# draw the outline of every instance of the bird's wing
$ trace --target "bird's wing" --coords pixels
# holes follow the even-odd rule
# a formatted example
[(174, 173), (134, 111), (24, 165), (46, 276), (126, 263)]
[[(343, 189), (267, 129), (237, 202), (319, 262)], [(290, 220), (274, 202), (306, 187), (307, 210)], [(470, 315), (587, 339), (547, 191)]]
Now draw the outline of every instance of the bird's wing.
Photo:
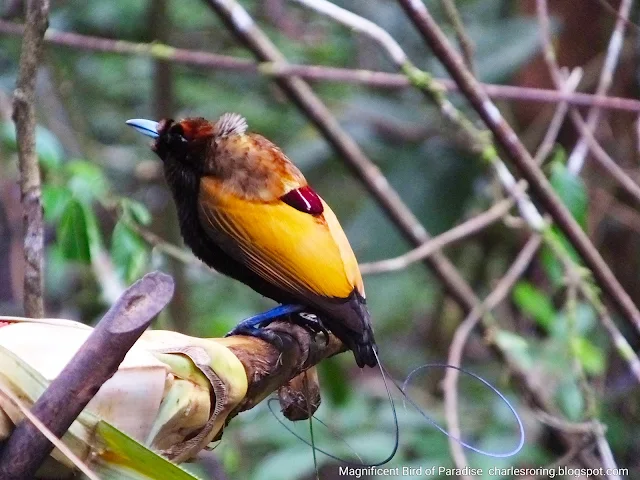
[(203, 177), (200, 184), (199, 203), (200, 222), (207, 233), (228, 254), (270, 283), (302, 299), (318, 296), (326, 298), (346, 299), (355, 289), (364, 297), (363, 285), (356, 259), (345, 235), (335, 215), (323, 200), (324, 213), (313, 215), (300, 211), (279, 200), (269, 203), (248, 201), (227, 193), (218, 179), (211, 177)]

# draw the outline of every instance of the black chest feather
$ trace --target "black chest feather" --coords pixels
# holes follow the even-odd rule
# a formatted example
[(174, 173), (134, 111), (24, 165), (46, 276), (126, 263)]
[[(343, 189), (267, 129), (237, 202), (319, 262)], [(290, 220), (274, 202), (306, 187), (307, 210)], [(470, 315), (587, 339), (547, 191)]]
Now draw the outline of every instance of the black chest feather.
[(223, 274), (231, 277), (244, 283), (261, 294), (282, 303), (291, 303), (293, 298), (288, 294), (266, 282), (242, 264), (225, 253), (209, 236), (200, 223), (198, 211), (199, 179), (196, 173), (184, 168), (177, 162), (167, 159), (164, 163), (164, 172), (177, 208), (181, 234), (186, 245), (193, 251), (194, 255), (210, 267)]

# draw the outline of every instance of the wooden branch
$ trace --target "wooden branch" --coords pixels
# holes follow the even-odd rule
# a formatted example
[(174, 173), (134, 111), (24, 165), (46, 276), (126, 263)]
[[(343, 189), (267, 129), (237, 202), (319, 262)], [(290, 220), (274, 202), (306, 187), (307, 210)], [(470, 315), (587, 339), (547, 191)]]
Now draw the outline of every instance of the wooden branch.
[(592, 272), (596, 281), (611, 299), (617, 308), (636, 329), (640, 332), (640, 311), (628, 294), (623, 288), (609, 267), (588, 237), (554, 191), (549, 181), (500, 112), (465, 66), (462, 60), (421, 1), (398, 0), (428, 45), (458, 84), (473, 107), (492, 132), (498, 145), (503, 148), (506, 154), (530, 185), (530, 190), (534, 193), (551, 216), (554, 222), (567, 237)]
[[(278, 321), (265, 328), (275, 333), (281, 342), (281, 348), (277, 348), (273, 345), (255, 337), (239, 335), (218, 340), (229, 348), (242, 363), (247, 373), (248, 389), (244, 399), (229, 417), (233, 417), (238, 413), (252, 408), (273, 392), (287, 386), (297, 391), (300, 387), (298, 376), (324, 359), (345, 351), (346, 347), (331, 333), (326, 343), (323, 333), (314, 337), (308, 330), (286, 321)], [(314, 398), (319, 405), (319, 397), (314, 393), (315, 387), (310, 384), (310, 402), (314, 404)]]
[(36, 127), (35, 110), (35, 88), (38, 65), (40, 60), (44, 35), (48, 25), (48, 16), (49, 4), (48, 0), (29, 0), (27, 7), (27, 20), (22, 45), (19, 70), (13, 105), (13, 117), (16, 127), (16, 135), (20, 173), (20, 185), (24, 219), (24, 283), (23, 300), (25, 316), (40, 318), (44, 316), (43, 284), (44, 250), (44, 233), (43, 212), (41, 200), (41, 180), (36, 149), (35, 132)]
[[(62, 436), (104, 383), (115, 373), (126, 354), (155, 317), (166, 305), (173, 295), (174, 285), (170, 276), (159, 272), (153, 272), (145, 276), (130, 287), (103, 317), (86, 341), (55, 380), (49, 386), (30, 410), (58, 437)], [(32, 477), (54, 447), (30, 421), (22, 421), (17, 426), (0, 454), (0, 477), (4, 480), (20, 480)]]
[[(108, 52), (126, 55), (135, 55), (164, 60), (171, 62), (217, 70), (225, 70), (262, 75), (266, 77), (291, 77), (295, 76), (311, 81), (322, 81), (348, 83), (383, 89), (402, 89), (410, 87), (411, 83), (405, 75), (387, 72), (314, 65), (304, 65), (275, 62), (267, 62), (257, 63), (247, 59), (201, 51), (177, 48), (157, 42), (151, 43), (138, 43), (48, 29), (45, 36), (45, 43), (67, 47), (79, 50)], [(599, 96), (582, 92), (566, 92), (550, 89), (482, 83), (482, 87), (491, 98), (529, 102), (555, 103), (564, 102), (577, 106), (586, 106), (634, 112), (640, 112), (640, 101), (636, 99), (607, 96)], [(0, 20), (0, 35), (23, 35), (24, 26), (17, 23)], [(458, 92), (459, 88), (455, 82), (447, 78), (437, 78), (436, 81), (449, 92)]]

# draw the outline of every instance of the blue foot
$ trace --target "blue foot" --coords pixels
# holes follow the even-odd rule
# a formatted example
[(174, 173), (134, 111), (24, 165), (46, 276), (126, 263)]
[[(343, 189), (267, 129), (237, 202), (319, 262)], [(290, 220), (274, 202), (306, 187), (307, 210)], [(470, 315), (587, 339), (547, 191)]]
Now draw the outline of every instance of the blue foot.
[(228, 336), (241, 334), (250, 335), (255, 335), (261, 328), (266, 326), (284, 316), (302, 311), (303, 309), (302, 305), (289, 304), (285, 305), (280, 305), (267, 311), (248, 318), (242, 321), (225, 336)]

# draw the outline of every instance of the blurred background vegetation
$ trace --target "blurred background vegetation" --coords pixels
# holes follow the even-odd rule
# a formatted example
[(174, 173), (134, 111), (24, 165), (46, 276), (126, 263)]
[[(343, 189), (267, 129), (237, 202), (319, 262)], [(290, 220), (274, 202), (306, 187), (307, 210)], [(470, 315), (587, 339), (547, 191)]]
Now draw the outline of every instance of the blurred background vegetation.
[[(245, 115), (250, 126), (282, 147), (336, 212), (361, 263), (406, 253), (409, 246), (334, 152), (270, 80), (259, 75), (178, 65), (135, 56), (77, 50), (48, 45), (38, 80), (39, 152), (44, 179), (43, 198), (47, 225), (46, 314), (93, 323), (126, 286), (152, 268), (173, 273), (178, 291), (169, 309), (161, 315), (155, 326), (200, 336), (222, 336), (241, 319), (271, 307), (271, 303), (244, 286), (208, 270), (183, 251), (172, 200), (162, 177), (161, 165), (144, 140), (124, 124), (126, 119), (201, 116), (213, 119), (230, 110)], [(620, 467), (640, 468), (638, 386), (613, 349), (592, 308), (580, 302), (570, 310), (556, 262), (544, 249), (497, 312), (505, 347), (542, 388), (568, 422), (579, 422), (597, 415), (608, 427), (607, 437)], [(318, 82), (313, 87), (432, 234), (436, 235), (488, 207), (501, 193), (492, 175), (463, 146), (434, 109), (415, 91)], [(367, 276), (365, 284), (382, 357), (397, 378), (402, 378), (414, 367), (427, 362), (443, 362), (462, 313), (420, 262), (400, 272)], [(252, 58), (202, 1), (53, 0), (49, 26), (58, 30), (139, 42), (160, 42), (184, 48)], [(564, 148), (571, 149), (577, 136), (567, 122), (545, 170), (636, 302), (640, 301), (640, 217), (636, 206), (596, 169), (588, 165), (581, 181), (565, 175)], [(352, 447), (367, 463), (382, 459), (392, 448), (392, 418), (378, 371), (358, 371), (350, 354), (320, 364), (323, 404), (318, 415), (332, 431), (317, 425), (314, 431), (317, 445), (346, 457)], [(461, 0), (456, 3), (476, 48), (477, 75), (484, 82), (545, 87), (551, 86), (542, 58), (532, 0)], [(291, 62), (389, 71), (391, 66), (377, 46), (326, 19), (283, 0), (240, 1)], [(229, 478), (289, 480), (314, 476), (312, 450), (280, 426), (264, 404), (233, 420), (216, 450), (192, 468), (201, 472), (215, 464)], [(10, 95), (15, 85), (21, 38), (0, 36), (0, 256), (0, 312), (21, 315), (22, 239), (14, 128), (9, 116)], [(551, 7), (560, 65), (586, 67), (581, 89), (593, 91), (615, 17), (596, 0), (552, 0)], [(469, 342), (463, 364), (500, 387), (524, 416), (528, 441), (520, 456), (495, 460), (469, 453), (471, 466), (545, 466), (566, 453), (510, 384), (508, 369), (492, 355), (479, 335)], [(500, 222), (446, 252), (481, 297), (488, 294), (527, 239), (526, 231)], [(484, 449), (504, 452), (517, 442), (513, 418), (496, 396), (473, 380), (460, 380), (460, 416), (465, 436)], [(400, 407), (401, 449), (390, 465), (453, 466), (446, 438), (410, 409)], [(390, 0), (346, 1), (335, 1), (386, 28), (419, 66), (439, 76), (445, 75), (396, 3)], [(635, 179), (639, 178), (635, 115), (615, 112), (605, 115), (597, 134), (602, 144)], [(503, 100), (498, 106), (532, 151), (543, 137), (554, 106)], [(633, 27), (628, 36), (612, 90), (618, 96), (637, 97), (638, 29)], [(442, 424), (441, 370), (420, 375), (414, 395), (436, 421)], [(452, 32), (438, 0), (428, 0), (428, 5), (448, 34)], [(585, 371), (598, 405), (588, 406), (578, 370)], [(322, 478), (337, 477), (336, 463), (319, 454)], [(623, 330), (633, 347), (638, 347), (637, 332)], [(300, 435), (308, 436), (308, 423), (293, 426)], [(169, 256), (167, 244), (177, 245), (178, 254)], [(467, 109), (460, 97), (451, 96), (458, 106)], [(5, 1), (6, 12), (17, 2)]]

